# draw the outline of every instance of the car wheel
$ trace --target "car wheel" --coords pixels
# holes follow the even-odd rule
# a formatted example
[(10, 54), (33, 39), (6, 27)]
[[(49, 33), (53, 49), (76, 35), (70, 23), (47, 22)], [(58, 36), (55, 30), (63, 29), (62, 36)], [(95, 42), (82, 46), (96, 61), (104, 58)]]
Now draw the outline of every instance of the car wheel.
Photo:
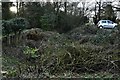
[(100, 29), (104, 27), (100, 25), (99, 27)]
[(117, 29), (117, 26), (114, 26), (114, 29)]

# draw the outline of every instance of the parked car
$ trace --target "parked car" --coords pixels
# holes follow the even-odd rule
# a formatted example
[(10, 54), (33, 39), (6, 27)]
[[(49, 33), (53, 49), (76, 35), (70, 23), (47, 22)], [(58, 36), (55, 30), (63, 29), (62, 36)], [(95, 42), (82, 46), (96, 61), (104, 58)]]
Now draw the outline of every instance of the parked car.
[(101, 20), (97, 23), (97, 27), (100, 28), (114, 28), (119, 24), (112, 22), (114, 21), (108, 20)]

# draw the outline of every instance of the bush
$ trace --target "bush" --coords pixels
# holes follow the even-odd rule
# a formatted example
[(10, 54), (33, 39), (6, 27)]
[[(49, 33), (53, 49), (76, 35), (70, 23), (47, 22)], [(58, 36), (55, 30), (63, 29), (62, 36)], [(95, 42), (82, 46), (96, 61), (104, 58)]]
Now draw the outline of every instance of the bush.
[[(100, 71), (102, 72), (107, 71), (119, 71), (117, 67), (116, 66), (120, 67), (119, 66), (118, 61), (115, 61), (119, 59), (118, 55), (120, 51), (119, 52), (119, 48), (117, 49), (113, 48), (113, 46), (106, 45), (109, 47), (103, 46), (94, 45), (95, 43), (97, 44), (97, 41), (93, 44), (89, 42), (82, 44), (79, 43), (79, 41), (73, 41), (67, 38), (65, 34), (61, 34), (54, 32), (48, 31), (44, 31), (44, 32), (39, 29), (32, 29), (27, 31), (23, 34), (27, 34), (25, 35), (32, 33), (32, 34), (36, 33), (37, 35), (41, 36), (41, 40), (35, 40), (23, 39), (24, 44), (19, 47), (14, 47), (18, 49), (19, 49), (23, 51), (23, 53), (19, 53), (19, 56), (23, 55), (22, 60), (23, 60), (23, 64), (26, 66), (20, 65), (20, 67), (24, 67), (21, 71), (22, 77), (25, 77), (22, 75), (29, 75), (25, 73), (27, 72), (27, 70), (31, 77), (35, 76), (36, 74), (38, 75), (42, 75), (39, 73), (55, 74), (59, 74), (67, 72), (80, 73), (87, 73), (87, 72), (91, 73)], [(109, 33), (115, 33), (114, 31), (110, 32), (108, 31), (106, 32), (105, 30), (103, 31), (102, 32), (100, 28), (100, 32), (98, 29), (97, 36), (95, 36), (94, 40), (98, 39), (99, 44), (100, 43), (104, 44), (106, 43), (102, 43), (106, 41), (108, 43), (110, 38), (113, 41), (112, 39), (117, 39), (112, 37), (116, 35), (116, 34), (109, 35), (111, 34)], [(9, 52), (5, 54), (11, 53), (11, 50), (12, 48), (8, 49), (10, 50), (4, 50)], [(99, 39), (103, 39), (105, 41), (101, 42)], [(31, 44), (32, 45), (27, 45), (27, 43)], [(103, 36), (107, 36), (109, 38), (107, 38)], [(14, 50), (12, 50), (13, 54), (14, 52)], [(17, 52), (18, 54), (18, 50), (16, 50)], [(114, 63), (110, 63), (113, 62), (114, 60)], [(114, 69), (111, 68), (115, 67), (114, 68)], [(34, 74), (31, 74), (32, 72)], [(19, 58), (21, 57), (16, 57)], [(27, 38), (26, 36), (25, 38)], [(26, 40), (28, 41), (25, 41)], [(32, 47), (33, 46), (35, 47)], [(109, 63), (111, 64), (108, 64)]]
[(56, 25), (55, 19), (56, 21), (56, 15), (52, 13), (47, 14), (49, 13), (47, 13), (43, 15), (43, 17), (42, 15), (40, 20), (41, 24), (41, 28), (44, 30), (53, 30)]
[(86, 33), (91, 34), (96, 34), (98, 29), (97, 28), (96, 26), (84, 25), (86, 26), (82, 26), (82, 30), (83, 29), (85, 34), (88, 34)]
[(96, 34), (96, 35), (91, 38), (91, 42), (94, 44), (99, 45), (107, 44), (111, 45), (112, 44), (113, 45), (117, 39), (118, 37), (117, 33), (118, 35), (118, 31), (112, 30), (110, 30), (106, 29), (108, 30), (103, 29), (99, 29)]
[(20, 32), (25, 29), (27, 28), (29, 23), (28, 22), (25, 18), (14, 18), (12, 19), (11, 19), (7, 21), (3, 21), (2, 23), (3, 35), (7, 35), (11, 33), (15, 33), (15, 34), (19, 31)]
[(17, 31), (21, 31), (27, 28), (29, 23), (28, 22), (25, 18), (14, 18), (10, 20), (11, 27), (13, 32), (16, 33)]
[(119, 34), (120, 32), (120, 23), (118, 26)]
[(10, 22), (8, 21), (3, 20), (2, 23), (2, 34), (5, 35), (9, 35), (12, 31), (12, 29), (10, 25)]

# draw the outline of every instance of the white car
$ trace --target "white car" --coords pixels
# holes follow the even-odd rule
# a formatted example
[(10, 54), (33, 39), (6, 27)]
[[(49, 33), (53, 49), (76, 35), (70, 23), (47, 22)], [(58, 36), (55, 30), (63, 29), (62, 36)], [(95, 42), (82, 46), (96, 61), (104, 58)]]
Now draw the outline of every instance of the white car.
[(115, 23), (110, 20), (100, 20), (97, 25), (99, 29), (100, 28), (115, 28), (117, 25), (117, 23)]

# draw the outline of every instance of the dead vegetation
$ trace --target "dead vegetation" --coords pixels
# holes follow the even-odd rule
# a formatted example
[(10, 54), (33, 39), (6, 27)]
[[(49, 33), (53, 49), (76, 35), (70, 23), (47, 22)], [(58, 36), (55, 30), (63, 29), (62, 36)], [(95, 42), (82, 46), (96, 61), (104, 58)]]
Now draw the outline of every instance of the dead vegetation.
[[(62, 73), (67, 74), (64, 77), (68, 75), (72, 77), (76, 77), (71, 75), (75, 74), (79, 74), (79, 78), (80, 77), (82, 78), (80, 74), (86, 73), (87, 75), (91, 74), (102, 73), (100, 72), (107, 73), (105, 74), (101, 74), (96, 77), (105, 77), (106, 77), (108, 72), (109, 73), (112, 77), (116, 77), (116, 76), (112, 76), (116, 74), (118, 76), (120, 72), (120, 64), (119, 66), (120, 60), (119, 38), (117, 30), (103, 30), (105, 29), (99, 30), (95, 29), (93, 34), (93, 30), (88, 31), (88, 29), (86, 32), (86, 28), (82, 28), (84, 32), (82, 32), (81, 28), (77, 28), (77, 29), (71, 31), (66, 34), (60, 34), (56, 32), (47, 31), (43, 31), (40, 29), (31, 29), (23, 32), (21, 41), (19, 45), (14, 47), (15, 46), (4, 46), (3, 49), (3, 70), (5, 70), (9, 73), (5, 76), (8, 77), (26, 77), (24, 78), (33, 77), (31, 78), (38, 77), (59, 77), (60, 75), (57, 74), (61, 74), (62, 78)], [(11, 56), (15, 58), (19, 63), (13, 63), (14, 67), (9, 64), (6, 57)], [(14, 62), (13, 58), (9, 59)], [(9, 70), (13, 69), (10, 73)], [(89, 78), (94, 77), (96, 76), (90, 76), (91, 77)], [(5, 68), (8, 67), (7, 69)]]

